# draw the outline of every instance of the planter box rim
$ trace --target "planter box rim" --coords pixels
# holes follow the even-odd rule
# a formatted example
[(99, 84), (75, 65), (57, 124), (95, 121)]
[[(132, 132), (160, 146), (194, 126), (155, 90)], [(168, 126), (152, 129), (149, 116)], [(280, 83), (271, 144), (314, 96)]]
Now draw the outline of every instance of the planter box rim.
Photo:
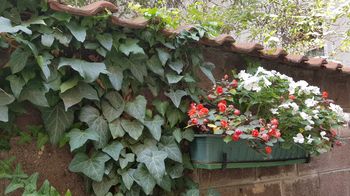
[(222, 134), (194, 134), (194, 137), (209, 137), (222, 138), (223, 137)]

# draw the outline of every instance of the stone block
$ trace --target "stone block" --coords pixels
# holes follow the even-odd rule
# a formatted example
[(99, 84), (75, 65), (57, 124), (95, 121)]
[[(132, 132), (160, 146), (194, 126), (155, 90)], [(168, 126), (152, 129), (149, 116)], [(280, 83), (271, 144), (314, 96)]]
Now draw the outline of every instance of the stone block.
[(315, 175), (307, 177), (293, 180), (287, 180), (282, 182), (282, 188), (283, 192), (282, 195), (285, 196), (319, 196), (320, 194), (320, 186), (319, 179), (318, 175)]
[(297, 174), (296, 165), (289, 165), (285, 166), (269, 167), (257, 168), (256, 176), (258, 180), (274, 179), (284, 177), (290, 177), (297, 176)]
[(350, 171), (344, 171), (340, 170), (340, 171), (331, 172), (322, 174), (319, 175), (320, 181), (320, 196), (349, 196), (350, 194)]
[[(237, 186), (225, 187), (216, 188), (216, 192), (217, 190), (219, 192), (221, 196), (281, 196), (281, 190), (280, 183), (270, 183), (262, 184), (264, 183), (260, 183), (258, 184), (250, 184)], [(206, 195), (207, 191), (208, 190), (201, 190), (201, 195)]]

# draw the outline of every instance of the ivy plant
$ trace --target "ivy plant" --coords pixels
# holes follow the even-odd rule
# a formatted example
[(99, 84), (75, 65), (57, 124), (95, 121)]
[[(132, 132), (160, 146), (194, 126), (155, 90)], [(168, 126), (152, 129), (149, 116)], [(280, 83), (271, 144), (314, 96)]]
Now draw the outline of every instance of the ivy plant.
[(185, 31), (176, 36), (166, 37), (154, 28), (136, 30), (116, 26), (110, 23), (110, 13), (106, 12), (93, 17), (80, 17), (49, 10), (45, 2), (40, 0), (20, 1), (5, 0), (0, 10), (0, 40), (2, 49), (10, 53), (9, 59), (0, 71), (0, 119), (6, 125), (11, 124), (18, 109), (29, 102), (41, 111), (43, 122), (52, 145), (57, 145), (67, 138), (74, 157), (69, 166), (69, 170), (84, 175), (92, 185), (93, 192), (97, 195), (103, 195), (116, 193), (130, 195), (172, 194), (176, 192), (183, 192), (187, 189), (195, 190), (195, 184), (183, 175), (185, 169), (190, 169), (191, 165), (187, 154), (180, 151), (183, 141), (193, 139), (193, 132), (189, 129), (183, 130), (186, 124), (186, 113), (189, 98), (197, 101), (201, 91), (196, 85), (200, 78), (195, 74), (201, 71), (213, 81), (211, 70), (213, 66), (203, 61), (201, 49), (195, 42), (205, 35), (205, 30), (199, 27), (191, 31)]

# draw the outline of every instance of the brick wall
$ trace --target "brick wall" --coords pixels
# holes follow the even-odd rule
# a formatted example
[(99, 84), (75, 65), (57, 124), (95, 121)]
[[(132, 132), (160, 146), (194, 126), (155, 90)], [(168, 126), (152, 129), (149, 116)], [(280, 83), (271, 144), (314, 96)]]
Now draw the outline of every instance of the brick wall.
[[(198, 169), (193, 172), (193, 179), (199, 183), (199, 187), (203, 196), (210, 189), (214, 189), (219, 192), (223, 196), (248, 196), (252, 195), (261, 196), (350, 196), (350, 131), (347, 127), (341, 130), (338, 130), (339, 134), (348, 144), (335, 148), (330, 152), (317, 157), (312, 157), (310, 163), (294, 165), (274, 167), (240, 169), (208, 170)], [(350, 110), (350, 76), (344, 75), (336, 72), (317, 69), (313, 70), (307, 70), (301, 67), (288, 65), (284, 65), (274, 62), (262, 61), (263, 66), (269, 70), (273, 69), (290, 76), (297, 80), (303, 79), (312, 84), (318, 86), (323, 90), (329, 91), (330, 97), (343, 107), (349, 112)], [(219, 78), (230, 71), (233, 68), (244, 69), (245, 65), (242, 56), (226, 53), (216, 50), (210, 49), (205, 52), (206, 59), (216, 64), (215, 77)], [(203, 80), (201, 86), (211, 86), (208, 81)]]

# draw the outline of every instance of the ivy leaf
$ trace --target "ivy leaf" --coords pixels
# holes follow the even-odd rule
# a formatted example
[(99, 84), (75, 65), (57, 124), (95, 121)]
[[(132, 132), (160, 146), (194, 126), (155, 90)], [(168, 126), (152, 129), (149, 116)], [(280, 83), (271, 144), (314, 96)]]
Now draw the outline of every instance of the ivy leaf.
[(138, 139), (142, 134), (144, 127), (141, 123), (135, 120), (133, 121), (131, 121), (123, 119), (121, 122), (121, 124), (123, 128), (133, 139), (138, 140)]
[(102, 151), (106, 153), (112, 157), (115, 161), (118, 161), (120, 154), (121, 151), (124, 147), (123, 146), (120, 142), (116, 141), (113, 142), (107, 146), (102, 149)]
[(12, 26), (11, 21), (8, 19), (1, 16), (0, 17), (0, 33), (18, 33), (16, 32), (21, 31), (27, 34), (31, 35), (32, 33), (32, 31), (25, 26), (24, 25)]
[(66, 111), (67, 110), (72, 106), (78, 103), (80, 103), (83, 98), (85, 98), (91, 100), (99, 100), (96, 90), (91, 86), (88, 84), (81, 82), (76, 86), (68, 90), (63, 93), (59, 94), (62, 99), (64, 103)]
[(182, 97), (186, 96), (187, 94), (187, 92), (183, 90), (178, 90), (174, 91), (171, 89), (169, 93), (165, 93), (166, 96), (170, 98), (176, 107), (178, 108), (180, 105)]
[(167, 157), (167, 153), (163, 151), (161, 151), (146, 149), (139, 154), (136, 161), (144, 163), (149, 171), (155, 179), (157, 179), (161, 180), (165, 173), (165, 165), (164, 161)]
[(138, 45), (139, 40), (135, 39), (133, 39), (127, 38), (123, 44), (120, 44), (119, 49), (121, 52), (128, 56), (131, 54), (144, 54), (144, 52), (143, 48)]
[(55, 37), (51, 34), (44, 34), (42, 35), (41, 36), (41, 41), (42, 45), (47, 47), (51, 47), (54, 41)]
[(47, 100), (45, 96), (46, 92), (46, 90), (44, 86), (40, 83), (36, 81), (34, 81), (26, 85), (26, 88), (23, 89), (20, 95), (19, 100), (22, 101), (27, 100), (36, 105), (45, 107), (49, 107), (48, 101)]
[(96, 63), (88, 62), (83, 60), (70, 58), (65, 58), (61, 57), (59, 61), (59, 65), (58, 68), (64, 67), (65, 66), (69, 66), (80, 74), (80, 76), (84, 78), (86, 82), (90, 83), (94, 81), (98, 78), (101, 73), (107, 74), (108, 72), (104, 63)]
[(158, 141), (160, 140), (161, 134), (161, 130), (162, 132), (161, 126), (164, 125), (164, 119), (158, 115), (157, 115), (152, 119), (154, 120), (145, 121), (144, 124), (149, 130), (154, 138)]
[(107, 93), (101, 103), (102, 109), (102, 111), (105, 117), (108, 121), (109, 122), (111, 122), (120, 117), (124, 110), (125, 104), (123, 97), (116, 91), (112, 91)]
[(185, 196), (199, 196), (200, 194), (199, 195), (199, 190), (197, 189), (189, 189), (189, 191), (188, 189), (184, 195)]
[(0, 121), (4, 122), (8, 122), (8, 107), (6, 106), (0, 106)]
[(123, 157), (125, 158), (120, 157), (119, 159), (119, 163), (122, 170), (123, 169), (127, 166), (129, 162), (134, 162), (135, 158), (135, 155), (132, 153), (128, 153)]
[(182, 139), (182, 135), (181, 130), (180, 128), (176, 128), (173, 132), (173, 135), (175, 139), (178, 143), (180, 143)]
[(79, 153), (75, 155), (72, 161), (69, 166), (69, 170), (73, 172), (80, 172), (84, 174), (88, 177), (95, 181), (99, 182), (103, 180), (102, 179), (104, 174), (105, 167), (105, 163), (109, 160), (110, 160), (110, 157), (104, 153), (100, 152), (96, 154), (95, 154), (90, 158), (84, 153)]
[(109, 52), (112, 49), (113, 41), (112, 35), (108, 33), (104, 33), (106, 34), (98, 34), (96, 37), (96, 38), (102, 46), (108, 50)]
[(22, 90), (25, 85), (25, 81), (22, 78), (22, 77), (15, 75), (10, 75), (5, 79), (8, 80), (10, 82), (10, 86), (13, 93), (16, 98), (18, 98)]
[(68, 90), (78, 85), (79, 81), (79, 76), (77, 77), (75, 77), (68, 80), (64, 82), (60, 85), (60, 92), (63, 93)]
[(27, 61), (31, 54), (32, 53), (26, 50), (20, 49), (22, 48), (17, 48), (11, 55), (9, 61), (6, 66), (9, 66), (11, 69), (12, 74), (18, 73), (19, 72), (23, 70), (26, 65)]
[(164, 65), (165, 65), (168, 60), (169, 59), (171, 58), (170, 54), (168, 52), (161, 48), (157, 48), (156, 51), (157, 49), (159, 59), (164, 67)]
[(179, 61), (170, 62), (169, 65), (171, 69), (177, 72), (177, 74), (180, 74), (183, 70), (184, 65), (183, 65), (182, 61), (179, 60)]
[(168, 137), (163, 136), (159, 145), (159, 149), (167, 153), (167, 157), (170, 159), (171, 159), (180, 163), (182, 163), (182, 154), (177, 144), (172, 136), (168, 136)]
[(166, 73), (166, 77), (167, 79), (169, 84), (175, 84), (179, 82), (184, 76), (180, 76), (172, 73), (168, 73), (167, 75)]
[(161, 181), (157, 180), (157, 184), (163, 189), (169, 192), (171, 192), (171, 188), (172, 182), (169, 176), (167, 175), (166, 175), (160, 180)]
[(147, 71), (146, 66), (143, 61), (145, 61), (144, 56), (142, 55), (132, 55), (130, 61), (129, 59), (125, 59), (125, 63), (132, 73), (135, 78), (141, 83), (145, 82), (144, 81), (144, 76), (147, 76)]
[(194, 138), (194, 131), (191, 129), (186, 129), (182, 134), (182, 138), (187, 140), (191, 142)]
[(150, 173), (147, 169), (144, 164), (139, 164), (137, 169), (136, 170), (134, 174), (134, 178), (137, 183), (138, 184), (142, 187), (143, 191), (148, 195), (152, 192), (156, 184), (156, 182), (152, 175)]
[(54, 31), (53, 34), (53, 35), (59, 42), (60, 43), (67, 47), (68, 47), (70, 42), (71, 42), (72, 38), (72, 35), (68, 34), (64, 34), (58, 31)]
[(154, 55), (147, 61), (147, 65), (150, 70), (156, 74), (157, 74), (163, 77), (164, 75), (164, 67), (163, 69), (162, 64), (159, 59), (156, 55)]
[(178, 109), (175, 108), (168, 110), (166, 114), (168, 122), (170, 123), (170, 127), (173, 127), (183, 119), (183, 113)]
[(4, 106), (9, 104), (13, 102), (15, 99), (13, 95), (9, 94), (2, 89), (0, 87), (0, 106)]
[(95, 131), (89, 128), (84, 131), (74, 128), (68, 133), (68, 137), (71, 139), (69, 141), (71, 152), (78, 148), (79, 148), (85, 144), (88, 140), (98, 141), (99, 137), (98, 133)]
[(44, 124), (45, 128), (48, 133), (49, 134), (51, 143), (55, 145), (59, 142), (65, 131), (69, 128), (70, 128), (73, 123), (74, 118), (74, 114), (72, 110), (65, 111), (65, 109), (63, 103), (58, 103), (55, 107), (51, 108), (44, 108), (42, 111), (42, 117)]
[(110, 138), (110, 134), (106, 120), (101, 116), (99, 111), (95, 108), (91, 106), (84, 106), (81, 110), (79, 118), (81, 121), (87, 123), (90, 129), (91, 129), (98, 133), (99, 137), (99, 141), (94, 142), (95, 148), (100, 149), (106, 146), (107, 145)]
[(86, 28), (81, 25), (78, 24), (74, 21), (69, 22), (71, 23), (66, 24), (67, 27), (75, 38), (80, 42), (84, 42), (84, 41), (86, 37)]
[(49, 67), (50, 63), (51, 65), (51, 60), (54, 58), (50, 53), (46, 52), (42, 55), (37, 56), (37, 62), (41, 69), (46, 79), (47, 80), (48, 80), (51, 74)]
[(144, 121), (146, 110), (147, 101), (144, 96), (140, 95), (138, 95), (135, 99), (134, 101), (130, 102), (127, 103), (125, 109), (126, 113), (133, 117), (141, 122), (145, 122)]
[(123, 71), (120, 67), (116, 66), (112, 66), (108, 68), (108, 72), (110, 72), (107, 74), (112, 85), (114, 89), (118, 91), (121, 90), (123, 79)]
[(132, 186), (134, 181), (134, 177), (133, 176), (136, 170), (134, 169), (128, 169), (128, 170), (124, 172), (121, 174), (123, 182), (125, 186), (128, 190), (130, 190)]
[(116, 177), (112, 178), (106, 177), (107, 176), (103, 177), (102, 181), (100, 182), (93, 181), (92, 183), (92, 187), (94, 192), (96, 195), (97, 196), (107, 196), (105, 195), (109, 192), (110, 188), (118, 183), (118, 179)]
[(114, 120), (115, 121), (109, 123), (109, 127), (111, 134), (114, 140), (115, 139), (119, 137), (123, 137), (125, 133), (125, 132), (121, 125), (121, 120), (119, 119), (118, 119)]
[(211, 63), (206, 63), (200, 66), (201, 71), (208, 77), (208, 78), (213, 84), (217, 84), (216, 83), (215, 79), (212, 73), (212, 71), (215, 67), (215, 65)]
[(173, 180), (174, 179), (179, 178), (183, 176), (183, 173), (184, 169), (183, 164), (175, 163), (175, 164), (168, 167), (167, 168), (167, 172)]
[(169, 102), (165, 101), (163, 102), (157, 99), (158, 100), (153, 101), (153, 103), (152, 103), (156, 108), (159, 113), (163, 116), (164, 116), (169, 105)]

